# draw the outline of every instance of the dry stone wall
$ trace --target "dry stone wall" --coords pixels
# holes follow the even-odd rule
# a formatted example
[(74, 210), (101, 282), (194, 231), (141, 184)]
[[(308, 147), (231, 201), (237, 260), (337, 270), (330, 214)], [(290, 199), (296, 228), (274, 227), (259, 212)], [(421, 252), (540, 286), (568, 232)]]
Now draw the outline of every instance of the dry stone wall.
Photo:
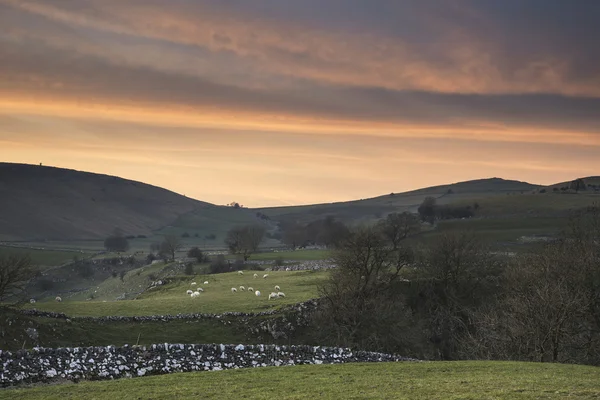
[(38, 348), (14, 352), (0, 351), (0, 386), (4, 387), (24, 383), (50, 382), (54, 380), (77, 380), (81, 379), (100, 380), (183, 372), (276, 366), (311, 364), (332, 364), (354, 362), (381, 362), (412, 361), (416, 360), (394, 355), (338, 348), (313, 346), (239, 345), (211, 344), (164, 344), (141, 346), (69, 348)]

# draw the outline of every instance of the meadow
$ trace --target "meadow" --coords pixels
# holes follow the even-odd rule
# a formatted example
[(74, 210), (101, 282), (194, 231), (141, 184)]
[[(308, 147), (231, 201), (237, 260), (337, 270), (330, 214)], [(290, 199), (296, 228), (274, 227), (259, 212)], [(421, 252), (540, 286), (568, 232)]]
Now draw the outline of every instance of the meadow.
[(34, 265), (42, 267), (43, 266), (57, 266), (73, 260), (75, 258), (84, 258), (90, 256), (91, 254), (82, 250), (76, 251), (57, 250), (47, 249), (39, 249), (23, 247), (0, 246), (0, 256), (21, 256), (28, 255)]
[(509, 362), (463, 361), (459, 362), (414, 362), (273, 367), (207, 372), (182, 373), (112, 381), (71, 383), (30, 388), (6, 389), (0, 392), (4, 399), (99, 399), (132, 398), (155, 399), (192, 398), (215, 399), (229, 398), (276, 399), (304, 399), (309, 398), (332, 399), (559, 399), (569, 398), (591, 399), (600, 397), (600, 369), (594, 367), (575, 365)]
[[(318, 284), (327, 278), (328, 272), (324, 271), (270, 271), (266, 279), (261, 278), (265, 272), (256, 271), (260, 278), (253, 278), (254, 271), (246, 271), (241, 276), (237, 272), (211, 275), (175, 276), (168, 284), (148, 290), (134, 300), (106, 301), (108, 299), (114, 300), (114, 294), (122, 293), (125, 286), (141, 286), (141, 282), (148, 285), (147, 270), (138, 276), (136, 270), (129, 272), (122, 282), (119, 277), (110, 278), (98, 286), (95, 299), (90, 301), (80, 300), (73, 301), (67, 300), (57, 304), (52, 298), (32, 304), (27, 304), (26, 307), (49, 311), (61, 312), (71, 316), (103, 316), (118, 315), (125, 316), (158, 315), (185, 313), (221, 313), (229, 311), (257, 312), (304, 301), (318, 296)], [(279, 285), (287, 297), (272, 300), (268, 299), (269, 292), (275, 291), (274, 285)], [(197, 298), (191, 298), (185, 291), (201, 286), (205, 291)], [(251, 287), (262, 292), (262, 296), (258, 297), (253, 293), (239, 290), (239, 286)], [(232, 287), (238, 288), (238, 293), (231, 293)], [(191, 282), (196, 282), (197, 286), (192, 286)], [(156, 269), (165, 267), (152, 266)], [(205, 280), (210, 284), (204, 285)]]

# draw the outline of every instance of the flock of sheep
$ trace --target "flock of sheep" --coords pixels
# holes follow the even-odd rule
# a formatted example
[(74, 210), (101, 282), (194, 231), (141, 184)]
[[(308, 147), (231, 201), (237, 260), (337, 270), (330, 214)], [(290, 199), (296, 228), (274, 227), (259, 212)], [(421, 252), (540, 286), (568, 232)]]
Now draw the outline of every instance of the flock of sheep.
[[(230, 288), (232, 293), (237, 293), (238, 291), (247, 291), (251, 293), (253, 292), (258, 298), (262, 295), (260, 291), (256, 290), (252, 287), (247, 287), (247, 290), (245, 286), (239, 286), (239, 289), (234, 287)], [(280, 286), (276, 285), (274, 288), (276, 292), (271, 292), (268, 297), (269, 300), (279, 298), (285, 298), (285, 293), (281, 291)], [(187, 290), (187, 295), (190, 295), (191, 298), (195, 298), (199, 296), (201, 292), (205, 292), (203, 288), (197, 288), (195, 291), (191, 290)], [(191, 282), (190, 286), (197, 286), (197, 282)], [(270, 274), (264, 274), (262, 279), (266, 279)], [(256, 279), (259, 275), (255, 273), (252, 277)], [(239, 276), (245, 273), (242, 271), (238, 271)], [(210, 283), (205, 280), (204, 285), (208, 285)]]

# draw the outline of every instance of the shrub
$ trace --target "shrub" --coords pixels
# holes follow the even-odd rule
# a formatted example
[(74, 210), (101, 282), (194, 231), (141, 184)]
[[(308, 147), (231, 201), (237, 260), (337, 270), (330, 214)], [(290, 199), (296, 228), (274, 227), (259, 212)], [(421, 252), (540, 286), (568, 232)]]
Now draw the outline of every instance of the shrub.
[(195, 258), (199, 264), (205, 262), (206, 257), (204, 253), (197, 247), (193, 247), (188, 251), (187, 256), (191, 258)]
[(111, 274), (113, 278), (117, 278), (118, 274), (118, 272), (114, 270), (111, 272)]
[(152, 273), (148, 275), (149, 280), (152, 280), (153, 281), (157, 279), (157, 275), (154, 273)]
[(184, 273), (187, 275), (194, 275), (194, 267), (193, 263), (189, 262), (190, 263), (186, 263), (185, 266)]
[(225, 256), (221, 254), (220, 253), (212, 263), (211, 261), (210, 268), (210, 273), (213, 274), (220, 273), (229, 272), (230, 269), (229, 264), (225, 258)]
[(124, 278), (126, 274), (126, 271), (121, 271), (119, 275), (122, 282), (123, 280), (124, 282)]
[(185, 232), (180, 236), (183, 238), (189, 238), (190, 236), (191, 235), (187, 232)]

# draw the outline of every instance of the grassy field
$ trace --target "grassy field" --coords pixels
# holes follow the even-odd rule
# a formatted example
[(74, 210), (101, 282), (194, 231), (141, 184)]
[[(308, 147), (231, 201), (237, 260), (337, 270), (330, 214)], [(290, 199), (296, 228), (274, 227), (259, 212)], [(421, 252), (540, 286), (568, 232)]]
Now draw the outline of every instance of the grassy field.
[(75, 320), (69, 323), (62, 319), (20, 316), (17, 320), (15, 314), (0, 316), (0, 322), (3, 326), (4, 334), (0, 339), (0, 349), (17, 351), (23, 347), (30, 348), (35, 345), (25, 333), (27, 328), (35, 327), (39, 335), (37, 345), (44, 347), (78, 347), (135, 344), (147, 345), (155, 343), (249, 343), (248, 339), (243, 331), (232, 325), (226, 325), (217, 320), (178, 321), (164, 322), (113, 322), (105, 323)]
[(592, 399), (600, 397), (600, 368), (570, 365), (505, 362), (425, 362), (421, 363), (400, 363), (321, 365), (286, 367), (273, 367), (212, 372), (187, 373), (100, 382), (90, 382), (5, 390), (0, 393), (4, 399), (108, 399), (123, 398), (158, 399), (187, 398), (219, 399), (238, 398), (267, 399), (304, 399), (309, 398), (336, 399), (562, 399), (567, 398)]
[(0, 256), (8, 256), (15, 255), (20, 256), (25, 255), (29, 255), (34, 264), (40, 266), (57, 266), (72, 260), (74, 257), (83, 258), (90, 256), (90, 254), (82, 251), (75, 251), (43, 250), (18, 247), (4, 246), (0, 246)]
[[(138, 278), (134, 270), (128, 273), (124, 283), (118, 278), (111, 278), (98, 287), (98, 298), (91, 301), (65, 301), (58, 303), (51, 300), (38, 302), (28, 307), (51, 311), (62, 312), (72, 316), (92, 316), (121, 315), (126, 316), (189, 313), (219, 313), (230, 311), (257, 312), (284, 305), (297, 303), (317, 296), (317, 284), (327, 277), (328, 272), (302, 271), (282, 271), (270, 272), (267, 279), (262, 278), (263, 272), (258, 271), (259, 278), (253, 278), (253, 271), (245, 271), (244, 275), (233, 273), (184, 277), (176, 277), (168, 284), (146, 292), (134, 300), (112, 301), (102, 301), (103, 295), (102, 290), (110, 290), (107, 285), (126, 285), (129, 279)], [(193, 299), (186, 294), (186, 290), (195, 288), (189, 284), (194, 281), (205, 290), (198, 298)], [(268, 294), (274, 290), (275, 284), (280, 286), (287, 297), (268, 301)], [(248, 291), (238, 291), (241, 285), (262, 291), (262, 296), (258, 297)], [(237, 293), (231, 293), (231, 287), (239, 288)], [(209, 285), (204, 285), (203, 281), (208, 281)], [(112, 295), (117, 292), (104, 292)]]

